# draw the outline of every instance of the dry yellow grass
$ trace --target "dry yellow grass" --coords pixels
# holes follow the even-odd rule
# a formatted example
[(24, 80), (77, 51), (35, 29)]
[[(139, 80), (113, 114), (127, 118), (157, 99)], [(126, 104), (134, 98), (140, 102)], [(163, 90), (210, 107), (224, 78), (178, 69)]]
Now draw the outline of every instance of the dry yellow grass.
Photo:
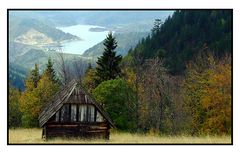
[(56, 138), (49, 140), (45, 141), (41, 139), (41, 129), (35, 128), (33, 129), (10, 129), (9, 132), (9, 143), (12, 144), (92, 144), (96, 143), (101, 144), (136, 144), (142, 144), (140, 143), (147, 144), (182, 144), (222, 144), (222, 143), (226, 144), (230, 144), (231, 142), (231, 136), (204, 136), (200, 137), (184, 136), (162, 136), (146, 134), (147, 135), (140, 134), (136, 134), (117, 132), (115, 131), (111, 132), (109, 141), (98, 139), (86, 140), (78, 138)]

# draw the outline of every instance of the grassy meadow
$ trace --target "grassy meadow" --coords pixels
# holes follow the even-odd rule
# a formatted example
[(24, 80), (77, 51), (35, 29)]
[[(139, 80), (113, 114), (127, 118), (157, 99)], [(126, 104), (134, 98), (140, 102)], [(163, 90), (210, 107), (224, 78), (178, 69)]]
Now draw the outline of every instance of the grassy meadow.
[(36, 128), (28, 129), (16, 128), (18, 129), (10, 129), (9, 132), (9, 144), (96, 144), (94, 143), (101, 144), (135, 144), (133, 143), (140, 144), (182, 144), (180, 143), (187, 144), (230, 144), (231, 142), (231, 136), (203, 136), (199, 137), (185, 136), (161, 136), (154, 134), (141, 134), (133, 133), (135, 134), (112, 131), (110, 134), (110, 139), (111, 140), (107, 141), (103, 139), (93, 139), (89, 140), (78, 138), (56, 138), (49, 140), (45, 141), (41, 139), (41, 135), (42, 131), (40, 128)]

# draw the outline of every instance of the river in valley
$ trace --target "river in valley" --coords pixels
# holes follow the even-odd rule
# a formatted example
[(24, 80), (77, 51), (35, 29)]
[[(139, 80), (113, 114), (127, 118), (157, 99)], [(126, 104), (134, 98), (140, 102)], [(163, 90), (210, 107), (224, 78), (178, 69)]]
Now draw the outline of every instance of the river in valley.
[[(73, 25), (75, 26), (63, 27), (57, 27), (57, 29), (59, 29), (63, 31), (64, 32), (69, 33), (76, 36), (80, 37), (81, 40), (68, 42), (62, 44), (62, 51), (65, 53), (77, 54), (82, 55), (84, 52), (85, 51), (90, 48), (104, 40), (109, 32), (108, 30), (104, 29), (104, 27), (97, 26), (93, 25)], [(98, 29), (98, 30), (89, 31), (91, 30), (89, 29)], [(99, 29), (101, 29), (103, 30), (99, 30)]]

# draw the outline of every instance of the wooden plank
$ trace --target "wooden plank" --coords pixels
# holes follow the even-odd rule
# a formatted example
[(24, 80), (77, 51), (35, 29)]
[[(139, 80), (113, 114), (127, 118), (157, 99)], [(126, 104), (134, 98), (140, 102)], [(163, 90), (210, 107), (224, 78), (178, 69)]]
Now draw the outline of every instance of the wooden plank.
[(90, 129), (108, 129), (108, 127), (95, 126), (90, 126)]
[(97, 110), (95, 106), (94, 107), (94, 122), (96, 122), (97, 114)]
[(66, 122), (62, 123), (64, 122), (60, 123), (56, 122), (51, 122), (48, 124), (60, 124), (58, 125), (62, 124), (60, 125), (69, 124), (73, 124), (84, 125), (88, 125), (92, 126), (96, 125), (97, 126), (106, 126), (110, 125), (106, 122), (73, 122), (70, 121)]
[(79, 106), (80, 105), (76, 104), (76, 122), (80, 121), (79, 116)]
[(58, 124), (54, 125), (50, 124), (52, 125), (48, 125), (48, 127), (61, 127), (62, 128), (67, 127), (65, 128), (72, 127), (77, 127), (79, 126), (75, 124), (69, 125), (71, 124), (67, 125), (56, 125)]
[(105, 130), (92, 130), (88, 131), (88, 133), (102, 133), (107, 131)]

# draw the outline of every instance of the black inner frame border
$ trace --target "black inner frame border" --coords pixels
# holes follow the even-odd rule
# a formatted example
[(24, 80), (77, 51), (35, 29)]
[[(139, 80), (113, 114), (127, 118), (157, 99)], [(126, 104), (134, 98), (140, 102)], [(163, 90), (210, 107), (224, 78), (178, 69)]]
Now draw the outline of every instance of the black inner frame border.
[(140, 144), (134, 143), (110, 143), (112, 144), (104, 143), (100, 143), (92, 144), (88, 143), (70, 144), (58, 144), (60, 143), (54, 144), (46, 143), (42, 144), (32, 143), (27, 144), (19, 143), (9, 143), (9, 124), (8, 126), (9, 120), (9, 105), (7, 104), (7, 145), (233, 145), (233, 9), (231, 8), (209, 8), (205, 9), (195, 8), (147, 8), (71, 8), (73, 9), (67, 8), (45, 8), (47, 9), (41, 8), (8, 8), (7, 11), (7, 103), (9, 102), (9, 83), (8, 85), (9, 79), (9, 41), (8, 43), (9, 37), (9, 13), (12, 11), (151, 11), (178, 10), (226, 10), (231, 11), (232, 16), (231, 17), (231, 21), (232, 21), (231, 25), (232, 31), (231, 37), (232, 41), (231, 48), (232, 46), (231, 53), (231, 92), (232, 90), (231, 99), (231, 143), (220, 143), (212, 144), (214, 143), (209, 144), (205, 143), (199, 144), (201, 143), (138, 143)]

